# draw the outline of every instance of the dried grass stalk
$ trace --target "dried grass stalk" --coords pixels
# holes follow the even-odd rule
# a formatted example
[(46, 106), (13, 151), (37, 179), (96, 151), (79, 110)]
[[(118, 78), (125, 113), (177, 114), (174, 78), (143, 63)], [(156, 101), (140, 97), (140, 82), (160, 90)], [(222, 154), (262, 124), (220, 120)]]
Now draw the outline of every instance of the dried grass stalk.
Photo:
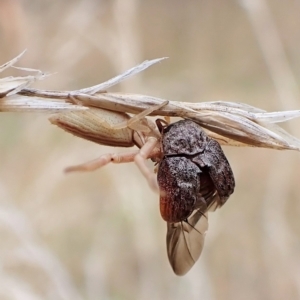
[[(22, 70), (36, 74), (19, 77), (7, 77), (0, 80), (0, 111), (24, 111), (28, 112), (40, 111), (53, 113), (58, 112), (60, 118), (65, 114), (70, 114), (67, 119), (71, 123), (65, 124), (66, 128), (73, 122), (78, 122), (78, 118), (70, 118), (72, 109), (73, 116), (79, 110), (88, 110), (92, 107), (118, 112), (136, 114), (148, 108), (162, 103), (167, 100), (150, 96), (135, 94), (112, 93), (106, 92), (108, 88), (132, 76), (165, 59), (161, 58), (144, 62), (105, 82), (91, 87), (73, 91), (56, 91), (31, 89), (27, 88), (36, 80), (42, 80), (49, 75), (38, 70), (26, 69)], [(242, 103), (224, 102), (208, 102), (194, 103), (169, 101), (167, 105), (151, 114), (155, 116), (169, 116), (180, 117), (193, 120), (205, 128), (210, 136), (216, 139), (223, 145), (260, 147), (283, 150), (300, 150), (300, 140), (289, 134), (275, 123), (283, 122), (300, 116), (300, 110), (272, 112), (268, 112)], [(14, 65), (25, 52), (0, 67), (0, 72)], [(90, 115), (77, 113), (83, 118)], [(85, 119), (80, 121), (85, 124)], [(64, 123), (59, 126), (64, 128)], [(75, 103), (72, 99), (76, 99)]]

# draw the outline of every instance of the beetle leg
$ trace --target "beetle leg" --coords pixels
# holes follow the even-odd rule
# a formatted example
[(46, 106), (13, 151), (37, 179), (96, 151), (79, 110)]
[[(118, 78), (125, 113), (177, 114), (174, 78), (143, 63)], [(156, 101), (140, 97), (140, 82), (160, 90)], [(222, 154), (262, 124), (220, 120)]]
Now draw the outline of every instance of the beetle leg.
[(139, 153), (139, 150), (134, 150), (136, 151), (132, 151), (118, 154), (119, 153), (111, 153), (105, 154), (96, 159), (93, 160), (85, 163), (73, 166), (67, 167), (64, 172), (85, 171), (93, 171), (106, 165), (109, 163), (125, 163), (132, 162), (134, 161), (134, 157)]
[(155, 111), (160, 109), (165, 106), (169, 103), (169, 101), (165, 101), (161, 103), (148, 108), (130, 118), (130, 119), (120, 123), (116, 124), (114, 124), (112, 128), (115, 129), (129, 128), (137, 132), (142, 132), (146, 134), (148, 136), (153, 136), (157, 138), (161, 137), (157, 129), (157, 128), (153, 122), (145, 118), (145, 117), (149, 115)]
[(158, 142), (157, 138), (153, 137), (149, 137), (147, 141), (142, 147), (134, 159), (135, 162), (141, 172), (147, 180), (149, 184), (149, 185), (155, 192), (159, 192), (159, 189), (157, 181), (157, 176), (148, 168), (146, 164), (146, 160), (151, 157), (154, 157), (160, 155), (160, 151), (161, 150), (157, 151)]
[[(160, 154), (160, 150), (157, 146), (160, 135), (155, 125), (152, 121), (146, 119), (146, 116), (159, 109), (167, 105), (170, 101), (163, 101), (165, 102), (152, 106), (131, 118), (126, 114), (122, 115), (124, 121), (116, 123), (115, 114), (111, 114), (106, 118), (101, 118), (101, 115), (97, 115), (93, 116), (93, 121), (98, 122), (105, 128), (118, 131), (122, 129), (126, 129), (134, 131), (132, 136), (133, 140), (132, 142), (142, 149), (120, 154), (113, 153), (103, 155), (96, 159), (82, 164), (69, 167), (65, 169), (66, 172), (81, 171), (93, 171), (106, 165), (111, 162), (114, 163), (125, 163), (134, 161), (135, 156), (138, 155), (137, 164), (146, 178), (148, 178), (149, 184), (154, 190), (158, 191), (158, 188), (155, 175), (149, 171), (144, 161), (149, 158), (157, 158)], [(70, 95), (70, 101), (77, 103), (77, 99)], [(116, 113), (116, 117), (120, 115)], [(103, 113), (106, 113), (105, 109)], [(70, 131), (74, 134), (76, 133)]]
[(168, 125), (169, 124), (171, 123), (171, 119), (170, 116), (165, 116), (164, 119)]
[(168, 105), (169, 101), (165, 101), (160, 104), (155, 105), (146, 109), (140, 113), (132, 117), (127, 123), (130, 128), (132, 128), (133, 125), (134, 127), (136, 122), (138, 124), (140, 120), (145, 118), (145, 117), (149, 115), (155, 111), (160, 109), (165, 106)]
[[(129, 151), (124, 153), (110, 153), (102, 155), (100, 157), (82, 164), (77, 165), (68, 167), (65, 170), (65, 172), (84, 171), (93, 171), (98, 169), (110, 163), (117, 163), (115, 164), (123, 163), (127, 163), (135, 161), (135, 157), (140, 154), (142, 158), (142, 164), (141, 168), (144, 170), (143, 175), (147, 178), (146, 174), (147, 172), (151, 174), (146, 165), (144, 160), (148, 158), (152, 158), (156, 157), (160, 154), (160, 150), (156, 149), (155, 148), (157, 144), (157, 138), (151, 138), (143, 145), (142, 149), (138, 150)], [(141, 162), (137, 163), (139, 167)], [(153, 183), (151, 183), (150, 186), (153, 187)], [(155, 180), (156, 183), (156, 177)]]

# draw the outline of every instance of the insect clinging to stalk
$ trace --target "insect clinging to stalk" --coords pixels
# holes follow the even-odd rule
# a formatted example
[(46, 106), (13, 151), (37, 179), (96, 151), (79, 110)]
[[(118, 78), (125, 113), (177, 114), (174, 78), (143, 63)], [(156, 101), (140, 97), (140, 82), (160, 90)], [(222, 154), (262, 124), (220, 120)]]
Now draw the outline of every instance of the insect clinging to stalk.
[[(87, 111), (58, 114), (50, 118), (50, 121), (67, 131), (77, 136), (105, 145), (128, 147), (135, 145), (141, 149), (122, 154), (106, 154), (93, 161), (79, 165), (67, 168), (67, 171), (91, 171), (103, 166), (110, 162), (118, 163), (134, 161), (148, 181), (151, 188), (160, 194), (160, 210), (162, 218), (167, 222), (167, 252), (170, 263), (176, 275), (183, 275), (188, 272), (200, 256), (204, 243), (205, 233), (208, 227), (207, 214), (209, 210), (213, 210), (223, 205), (233, 192), (235, 183), (231, 168), (218, 142), (208, 136), (198, 124), (190, 120), (182, 120), (169, 125), (166, 121), (160, 119), (156, 120), (156, 125), (145, 116), (166, 105), (168, 101), (154, 106), (131, 118), (126, 113), (118, 113), (96, 108)], [(147, 168), (145, 162), (148, 158), (158, 164), (157, 175)]]
[(201, 127), (193, 121), (187, 120), (182, 120), (167, 126), (163, 126), (161, 119), (156, 121), (161, 133), (161, 144), (163, 157), (159, 165), (157, 177), (160, 193), (160, 209), (162, 217), (168, 223), (167, 244), (167, 248), (169, 260), (174, 271), (178, 275), (184, 275), (194, 264), (199, 257), (203, 248), (205, 232), (208, 226), (207, 219), (207, 212), (223, 205), (233, 192), (235, 183), (231, 168), (218, 142), (208, 137)]

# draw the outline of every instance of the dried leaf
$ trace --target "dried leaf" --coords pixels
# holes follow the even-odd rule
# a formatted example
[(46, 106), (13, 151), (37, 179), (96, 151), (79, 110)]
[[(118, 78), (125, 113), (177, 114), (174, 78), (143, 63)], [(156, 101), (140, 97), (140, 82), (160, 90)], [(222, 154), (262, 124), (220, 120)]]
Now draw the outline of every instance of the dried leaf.
[[(169, 116), (180, 117), (193, 120), (205, 128), (211, 137), (215, 138), (223, 145), (261, 147), (275, 149), (285, 149), (300, 150), (300, 141), (275, 124), (281, 122), (295, 118), (300, 116), (300, 110), (279, 112), (268, 112), (246, 104), (221, 101), (196, 103), (180, 102), (169, 101), (167, 105), (151, 114), (157, 116)], [(74, 110), (88, 110), (92, 106), (117, 112), (137, 114), (146, 109), (162, 103), (167, 100), (150, 96), (134, 94), (108, 93), (104, 91), (110, 87), (132, 76), (165, 59), (161, 58), (144, 62), (105, 82), (94, 86), (74, 91), (56, 91), (38, 90), (25, 88), (32, 84), (36, 80), (41, 80), (48, 76), (40, 71), (26, 68), (20, 68), (27, 72), (37, 72), (37, 74), (23, 77), (8, 77), (0, 80), (0, 97), (5, 97), (0, 100), (0, 111), (41, 111), (52, 112)], [(0, 67), (0, 72), (14, 65), (25, 52)], [(70, 94), (77, 99), (76, 105), (70, 101)], [(88, 114), (79, 114), (84, 120)]]
[(132, 138), (132, 130), (126, 127), (118, 130), (113, 130), (110, 126), (128, 121), (130, 117), (126, 113), (114, 112), (97, 108), (91, 108), (84, 111), (59, 113), (50, 117), (49, 119), (51, 123), (76, 136), (98, 143), (102, 145), (124, 147), (130, 147), (134, 146)]
[(14, 95), (12, 96), (8, 96), (0, 99), (0, 112), (38, 112), (51, 113), (65, 111), (63, 112), (70, 111), (77, 111), (88, 110), (89, 108), (82, 106), (74, 105), (70, 103), (63, 102), (56, 99), (50, 99), (38, 97), (31, 97), (20, 95)]
[(79, 90), (78, 92), (92, 95), (98, 92), (104, 91), (108, 89), (108, 88), (121, 82), (128, 78), (141, 72), (154, 64), (155, 64), (164, 60), (168, 58), (166, 57), (163, 58), (155, 59), (151, 60), (147, 60), (136, 66), (113, 78), (101, 84)]
[(4, 71), (6, 69), (14, 65), (23, 55), (26, 51), (25, 49), (23, 52), (16, 57), (11, 60), (8, 62), (0, 66), (0, 73)]
[[(237, 105), (229, 102), (205, 103), (188, 103), (169, 101), (169, 104), (154, 112), (157, 116), (175, 116), (193, 120), (211, 132), (213, 138), (220, 136), (221, 138), (217, 140), (226, 145), (237, 146), (242, 146), (261, 147), (281, 150), (285, 149), (296, 150), (300, 150), (300, 141), (296, 138), (291, 136), (273, 122), (270, 123), (261, 121), (262, 116), (266, 116), (264, 120), (268, 120), (268, 116), (275, 113), (263, 113), (261, 109), (256, 109), (250, 106), (241, 104)], [(152, 106), (157, 105), (165, 100), (149, 96), (134, 94), (103, 93), (92, 96), (83, 94), (77, 94), (73, 93), (73, 96), (87, 106), (99, 107), (111, 110), (132, 113), (136, 114)], [(299, 116), (298, 111), (289, 111), (288, 113), (284, 112), (277, 113), (277, 120), (283, 120), (282, 116), (286, 115), (291, 119)]]
[(38, 72), (38, 74), (34, 76), (13, 77), (8, 77), (1, 79), (0, 80), (0, 98), (6, 96), (11, 96), (18, 93), (19, 92), (29, 86), (34, 82), (38, 80), (42, 80), (49, 75)]

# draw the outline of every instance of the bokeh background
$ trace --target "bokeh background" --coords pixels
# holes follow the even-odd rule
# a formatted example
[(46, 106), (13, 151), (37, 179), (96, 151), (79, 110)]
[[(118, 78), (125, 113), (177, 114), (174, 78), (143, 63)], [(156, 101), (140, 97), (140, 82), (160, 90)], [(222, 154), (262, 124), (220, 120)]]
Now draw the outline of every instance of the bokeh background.
[[(163, 299), (223, 299), (266, 299), (300, 299), (300, 210), (299, 181), (300, 155), (296, 152), (246, 148), (224, 148), (235, 174), (237, 190), (222, 209), (210, 215), (210, 225), (203, 254), (192, 270), (185, 277), (176, 277), (169, 266), (165, 246), (166, 226), (159, 213), (157, 196), (152, 192), (134, 164), (112, 165), (91, 173), (65, 175), (62, 170), (67, 166), (90, 160), (110, 151), (127, 151), (97, 145), (74, 137), (49, 124), (47, 114), (29, 113), (0, 113), (0, 299), (34, 300)], [(147, 94), (173, 100), (194, 102), (223, 100), (243, 102), (270, 111), (300, 109), (299, 83), (300, 77), (300, 1), (294, 0), (185, 0), (142, 0), (76, 0), (70, 1), (48, 0), (0, 0), (0, 65), (28, 48), (19, 65), (58, 73), (36, 84), (37, 88), (68, 90), (82, 88), (102, 82), (147, 59), (168, 56), (167, 60), (112, 89), (117, 91)], [(299, 120), (282, 125), (300, 139)], [(11, 70), (10, 75), (17, 75), (19, 71)]]

